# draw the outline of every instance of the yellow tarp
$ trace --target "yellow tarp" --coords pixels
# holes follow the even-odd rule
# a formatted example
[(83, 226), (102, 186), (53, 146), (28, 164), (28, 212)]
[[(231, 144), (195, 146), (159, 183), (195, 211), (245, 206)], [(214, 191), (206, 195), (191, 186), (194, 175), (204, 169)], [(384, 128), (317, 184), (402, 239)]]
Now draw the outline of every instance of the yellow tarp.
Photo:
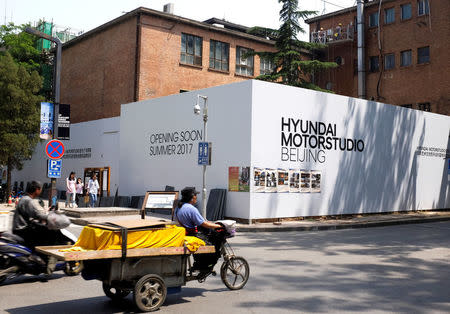
[[(190, 251), (196, 251), (199, 246), (205, 245), (205, 242), (198, 238), (185, 236), (185, 228), (172, 225), (171, 226), (167, 226), (163, 229), (139, 231), (128, 231), (127, 238), (127, 248), (130, 249), (137, 248), (160, 247), (177, 247), (186, 245)], [(120, 232), (85, 226), (83, 229), (78, 240), (72, 248), (61, 250), (59, 251), (73, 251), (96, 250), (120, 250), (122, 247), (122, 240)]]

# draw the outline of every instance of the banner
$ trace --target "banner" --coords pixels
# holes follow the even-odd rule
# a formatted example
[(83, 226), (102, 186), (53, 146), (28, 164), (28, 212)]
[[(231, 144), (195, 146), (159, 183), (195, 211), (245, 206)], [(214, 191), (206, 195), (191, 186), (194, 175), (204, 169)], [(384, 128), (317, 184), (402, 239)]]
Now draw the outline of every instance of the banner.
[(53, 137), (53, 131), (54, 111), (54, 107), (52, 103), (46, 102), (41, 102), (41, 108), (40, 129), (40, 138), (45, 140), (52, 139)]

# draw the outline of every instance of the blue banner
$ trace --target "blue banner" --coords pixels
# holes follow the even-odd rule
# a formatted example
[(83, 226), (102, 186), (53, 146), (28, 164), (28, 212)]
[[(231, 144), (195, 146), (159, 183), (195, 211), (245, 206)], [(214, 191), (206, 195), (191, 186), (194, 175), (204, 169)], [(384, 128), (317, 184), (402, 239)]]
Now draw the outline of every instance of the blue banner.
[(41, 102), (41, 109), (40, 130), (40, 138), (43, 139), (47, 140), (53, 138), (53, 131), (54, 111), (54, 107), (52, 103), (46, 102)]

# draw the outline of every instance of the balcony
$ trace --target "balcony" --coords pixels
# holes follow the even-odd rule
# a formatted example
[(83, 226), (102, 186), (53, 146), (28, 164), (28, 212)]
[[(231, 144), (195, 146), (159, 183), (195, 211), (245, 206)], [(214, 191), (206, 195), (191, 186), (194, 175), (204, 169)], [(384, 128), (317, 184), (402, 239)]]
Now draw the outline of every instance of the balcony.
[(329, 44), (334, 44), (346, 42), (353, 41), (354, 37), (354, 26), (350, 24), (346, 26), (337, 26), (337, 27), (325, 30), (322, 29), (318, 31), (310, 33), (310, 43)]

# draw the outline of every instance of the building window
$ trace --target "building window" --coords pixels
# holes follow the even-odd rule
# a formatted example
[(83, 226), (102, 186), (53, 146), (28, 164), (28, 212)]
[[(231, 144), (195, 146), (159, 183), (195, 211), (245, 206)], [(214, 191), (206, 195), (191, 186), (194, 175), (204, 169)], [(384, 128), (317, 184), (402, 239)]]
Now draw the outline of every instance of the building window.
[(379, 57), (377, 56), (373, 56), (369, 58), (369, 68), (370, 72), (378, 72), (379, 70)]
[(386, 54), (384, 58), (384, 69), (387, 70), (393, 69), (395, 66), (395, 54), (391, 53), (393, 54)]
[(418, 48), (418, 64), (421, 64), (430, 62), (430, 51), (429, 46), (426, 47)]
[(401, 5), (401, 20), (406, 20), (411, 18), (412, 16), (412, 8), (410, 3), (408, 4)]
[(210, 55), (209, 68), (224, 71), (229, 71), (229, 44), (223, 42), (212, 40), (210, 42)]
[(431, 106), (429, 102), (425, 103), (419, 103), (418, 105), (418, 109), (424, 111), (431, 112)]
[(273, 72), (274, 68), (274, 66), (273, 61), (266, 58), (260, 58), (260, 75), (269, 75)]
[(369, 15), (369, 27), (374, 27), (378, 26), (378, 12), (376, 12)]
[(385, 17), (384, 21), (386, 23), (384, 24), (389, 24), (395, 22), (395, 8), (384, 9)]
[(403, 104), (405, 105), (401, 105), (401, 107), (406, 108), (412, 109), (412, 104)]
[(429, 14), (429, 0), (418, 0), (418, 6), (417, 4), (418, 10), (418, 16), (425, 15)]
[(412, 64), (412, 52), (411, 50), (401, 51), (401, 65), (402, 67), (409, 66)]
[(189, 64), (201, 66), (202, 64), (202, 38), (197, 36), (182, 33), (181, 38), (181, 49), (180, 62), (185, 64)]
[(238, 74), (248, 76), (253, 76), (254, 58), (254, 56), (250, 56), (246, 58), (243, 57), (246, 53), (254, 51), (251, 49), (245, 48), (237, 46), (236, 49), (236, 74)]

